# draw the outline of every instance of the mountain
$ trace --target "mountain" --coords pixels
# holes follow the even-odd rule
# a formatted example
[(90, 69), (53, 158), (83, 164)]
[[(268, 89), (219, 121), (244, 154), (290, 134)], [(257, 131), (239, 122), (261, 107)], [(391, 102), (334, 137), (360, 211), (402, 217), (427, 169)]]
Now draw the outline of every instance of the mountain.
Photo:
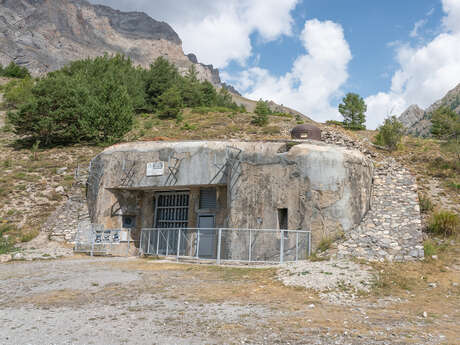
[(208, 80), (216, 86), (220, 85), (219, 71), (211, 65), (200, 64), (194, 54), (185, 55), (182, 49), (182, 42), (178, 35), (167, 23), (156, 21), (143, 12), (122, 12), (103, 5), (93, 5), (84, 0), (0, 0), (0, 63), (5, 65), (12, 61), (29, 69), (34, 76), (58, 69), (72, 61), (88, 57), (93, 57), (109, 53), (122, 53), (132, 58), (134, 63), (146, 67), (158, 57), (163, 56), (176, 65), (181, 72), (185, 73), (191, 65), (195, 65), (200, 80)]
[(448, 107), (452, 109), (460, 115), (460, 83), (455, 88), (449, 91), (444, 97), (433, 104), (425, 110), (416, 105), (412, 105), (404, 112), (400, 115), (399, 119), (407, 129), (408, 133), (418, 136), (422, 136), (425, 137), (430, 135), (431, 123), (431, 118), (434, 111), (443, 106)]

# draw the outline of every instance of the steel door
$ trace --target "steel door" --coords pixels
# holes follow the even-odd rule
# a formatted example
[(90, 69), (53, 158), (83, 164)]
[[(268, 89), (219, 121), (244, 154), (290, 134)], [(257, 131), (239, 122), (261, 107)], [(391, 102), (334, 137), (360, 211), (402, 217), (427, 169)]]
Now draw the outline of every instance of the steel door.
[(210, 215), (200, 215), (198, 221), (198, 227), (200, 228), (199, 233), (199, 257), (210, 258), (215, 258), (215, 249), (216, 245), (215, 241), (216, 237), (216, 233), (215, 230), (209, 230), (214, 228), (214, 216)]

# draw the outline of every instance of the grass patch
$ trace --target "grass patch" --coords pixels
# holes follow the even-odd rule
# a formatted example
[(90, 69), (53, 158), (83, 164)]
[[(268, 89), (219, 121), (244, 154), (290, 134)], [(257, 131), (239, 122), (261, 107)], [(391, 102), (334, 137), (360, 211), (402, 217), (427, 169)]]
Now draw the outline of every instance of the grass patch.
[(434, 207), (434, 206), (430, 198), (424, 194), (419, 193), (419, 202), (420, 210), (422, 213), (426, 213), (432, 211)]
[(437, 212), (436, 212), (430, 217), (427, 228), (428, 232), (446, 237), (458, 235), (460, 226), (460, 219), (458, 215), (450, 211), (442, 210)]

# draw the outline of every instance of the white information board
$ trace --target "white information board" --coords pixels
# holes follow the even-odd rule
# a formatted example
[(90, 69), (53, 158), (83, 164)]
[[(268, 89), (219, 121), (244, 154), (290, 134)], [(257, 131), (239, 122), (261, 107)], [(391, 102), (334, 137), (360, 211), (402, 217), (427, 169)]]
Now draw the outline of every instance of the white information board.
[(147, 163), (146, 174), (146, 176), (160, 176), (164, 174), (164, 162), (160, 161), (156, 161), (158, 162), (151, 162)]

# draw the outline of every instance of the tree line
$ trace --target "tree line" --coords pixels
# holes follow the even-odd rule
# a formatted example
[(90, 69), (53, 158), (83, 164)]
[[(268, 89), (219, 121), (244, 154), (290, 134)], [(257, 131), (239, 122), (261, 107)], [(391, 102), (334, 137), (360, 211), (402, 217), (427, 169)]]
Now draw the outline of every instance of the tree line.
[(122, 55), (106, 56), (85, 59), (73, 62), (61, 69), (36, 80), (19, 83), (10, 87), (10, 93), (17, 94), (15, 102), (17, 110), (8, 112), (8, 119), (17, 134), (26, 136), (45, 145), (70, 144), (79, 142), (110, 143), (118, 141), (132, 128), (135, 114), (142, 112), (152, 112), (161, 117), (178, 118), (183, 107), (219, 106), (239, 110), (226, 89), (222, 88), (218, 91), (209, 81), (199, 81), (193, 64), (185, 76), (181, 75), (176, 67), (165, 58), (159, 57), (147, 68), (135, 67), (130, 59)]

